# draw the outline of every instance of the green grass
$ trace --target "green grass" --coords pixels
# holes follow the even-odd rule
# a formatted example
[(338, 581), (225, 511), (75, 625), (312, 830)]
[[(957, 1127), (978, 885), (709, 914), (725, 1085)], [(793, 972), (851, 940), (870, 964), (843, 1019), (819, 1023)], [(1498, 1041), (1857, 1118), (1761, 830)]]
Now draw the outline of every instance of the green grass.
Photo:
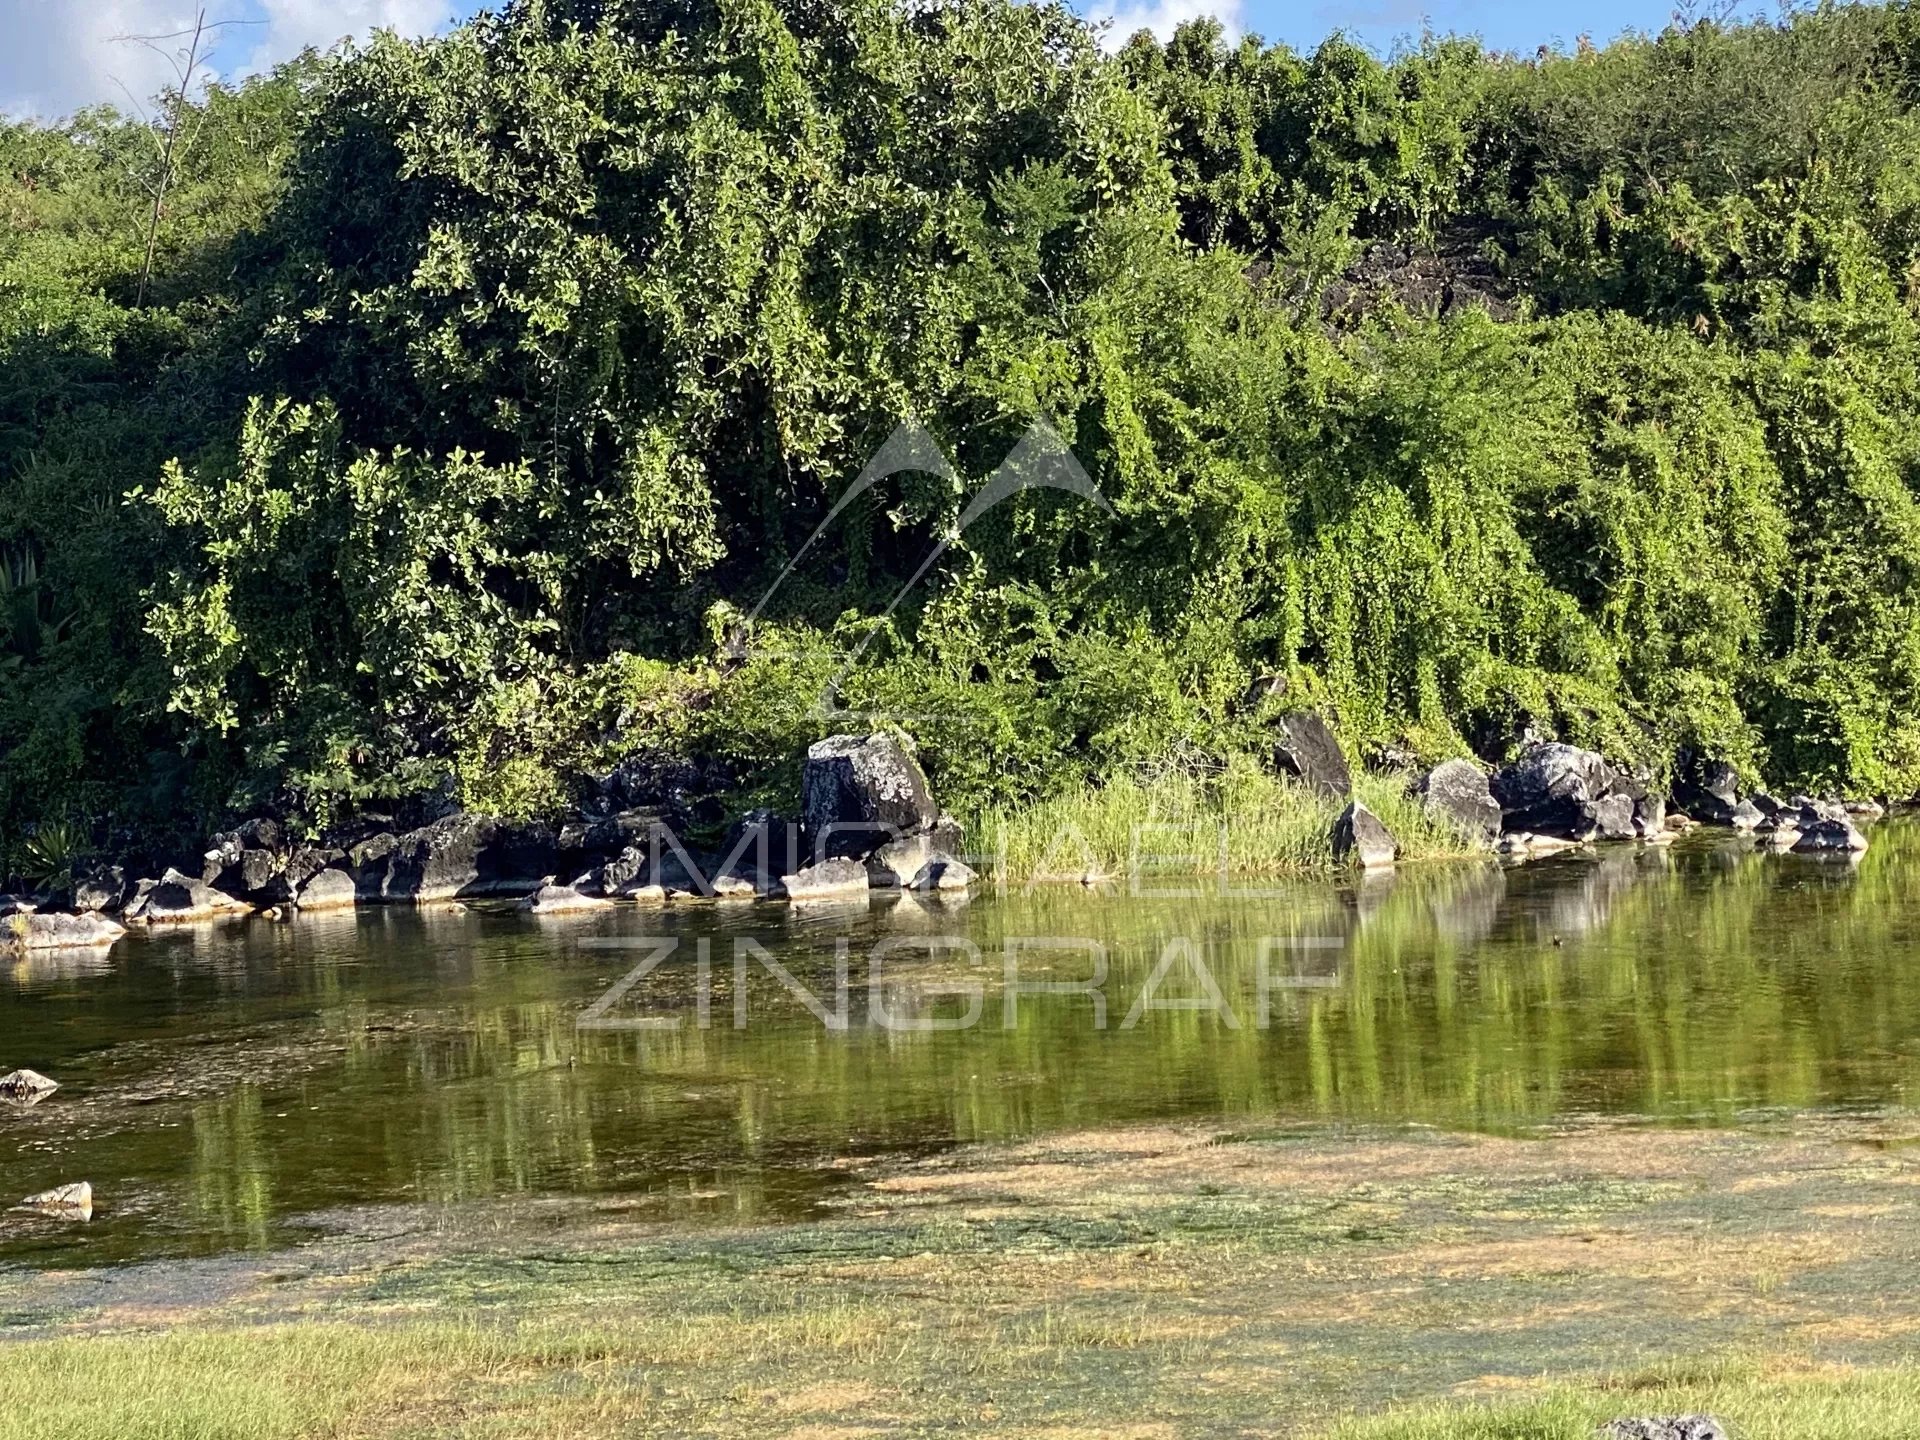
[(1798, 1368), (1780, 1361), (1736, 1359), (1555, 1387), (1539, 1399), (1483, 1404), (1428, 1404), (1344, 1423), (1325, 1433), (1325, 1440), (1590, 1440), (1599, 1424), (1624, 1415), (1643, 1416), (1710, 1414), (1720, 1417), (1734, 1440), (1909, 1440), (1920, 1433), (1920, 1367), (1905, 1365), (1858, 1369), (1831, 1366)]
[(399, 1440), (422, 1436), (567, 1440), (697, 1434), (735, 1440), (848, 1440), (867, 1434), (1080, 1437), (1289, 1436), (1304, 1440), (1589, 1440), (1597, 1423), (1623, 1415), (1714, 1412), (1736, 1440), (1889, 1440), (1920, 1435), (1920, 1302), (1907, 1279), (1919, 1226), (1906, 1162), (1831, 1143), (1604, 1129), (1539, 1142), (1344, 1131), (1260, 1139), (1158, 1129), (982, 1150), (957, 1167), (947, 1156), (884, 1172), (855, 1215), (785, 1226), (683, 1232), (599, 1216), (585, 1232), (513, 1228), (503, 1212), (477, 1211), (436, 1242), (391, 1250), (359, 1240), (275, 1259), (256, 1285), (165, 1311), (113, 1305), (114, 1284), (0, 1272), (0, 1300), (66, 1294), (29, 1337), (0, 1343), (0, 1440)]
[[(1211, 872), (1224, 862), (1229, 872), (1245, 875), (1326, 874), (1334, 869), (1329, 831), (1344, 804), (1315, 794), (1303, 785), (1244, 765), (1211, 774), (1176, 767), (1140, 776), (1123, 775), (1025, 806), (984, 812), (970, 828), (983, 852), (995, 855), (1005, 881), (1076, 880), (1089, 871), (1114, 879), (1127, 874), (1136, 857), (1195, 855), (1189, 869)], [(1355, 777), (1356, 797), (1380, 816), (1398, 840), (1402, 860), (1440, 859), (1469, 852), (1465, 837), (1427, 814), (1398, 778), (1362, 774)]]

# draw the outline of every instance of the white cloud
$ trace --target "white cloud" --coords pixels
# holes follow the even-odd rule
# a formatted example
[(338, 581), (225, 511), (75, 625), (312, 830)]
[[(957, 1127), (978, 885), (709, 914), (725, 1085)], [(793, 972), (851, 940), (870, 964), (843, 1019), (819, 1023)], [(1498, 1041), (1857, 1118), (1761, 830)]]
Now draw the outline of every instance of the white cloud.
[[(126, 107), (129, 92), (143, 103), (173, 78), (166, 58), (122, 37), (163, 35), (191, 28), (199, 0), (0, 0), (0, 113), (56, 117), (81, 106), (106, 101)], [(362, 37), (376, 27), (389, 27), (414, 36), (438, 30), (451, 18), (452, 0), (229, 0), (207, 0), (210, 19), (246, 21), (219, 31), (214, 68), (235, 77), (266, 68), (310, 45), (325, 48), (348, 36)]]
[(363, 37), (375, 28), (389, 28), (410, 36), (434, 32), (451, 18), (448, 0), (258, 0), (267, 22), (264, 38), (253, 53), (250, 69), (263, 69), (310, 46), (325, 50), (345, 37)]
[(1144, 2), (1118, 6), (1097, 6), (1088, 13), (1093, 22), (1111, 22), (1103, 37), (1103, 45), (1110, 50), (1118, 50), (1139, 30), (1148, 29), (1161, 41), (1167, 40), (1180, 23), (1209, 15), (1219, 20), (1229, 39), (1237, 38), (1243, 31), (1241, 0), (1144, 0)]

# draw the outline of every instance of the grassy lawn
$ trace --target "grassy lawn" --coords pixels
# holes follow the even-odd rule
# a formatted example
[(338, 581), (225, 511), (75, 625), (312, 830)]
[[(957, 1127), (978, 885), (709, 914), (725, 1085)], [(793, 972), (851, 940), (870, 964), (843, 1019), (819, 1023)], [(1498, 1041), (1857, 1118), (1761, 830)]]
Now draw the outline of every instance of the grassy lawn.
[(1920, 1219), (1913, 1204), (1920, 1156), (1858, 1126), (1766, 1135), (1596, 1129), (1544, 1140), (1157, 1129), (1081, 1135), (873, 1168), (840, 1214), (798, 1226), (664, 1229), (612, 1204), (474, 1208), (384, 1236), (346, 1235), (279, 1254), (99, 1275), (0, 1274), (0, 1402), (0, 1440), (169, 1437), (750, 1435), (805, 1440), (900, 1433), (1044, 1436), (1304, 1435), (1370, 1440), (1582, 1437), (1612, 1415), (1712, 1410), (1743, 1440), (1920, 1435)]

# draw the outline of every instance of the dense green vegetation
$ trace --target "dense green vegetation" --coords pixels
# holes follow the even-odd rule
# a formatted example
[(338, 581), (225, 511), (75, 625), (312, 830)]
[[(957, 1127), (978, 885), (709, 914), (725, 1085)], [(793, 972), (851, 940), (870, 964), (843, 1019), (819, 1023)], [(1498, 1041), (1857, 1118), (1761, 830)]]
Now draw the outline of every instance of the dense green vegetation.
[[(1277, 708), (1323, 704), (1359, 744), (1497, 754), (1529, 723), (1659, 770), (1692, 743), (1774, 781), (1907, 793), (1920, 778), (1920, 9), (1843, 5), (1743, 27), (1701, 21), (1593, 51), (1520, 60), (1437, 39), (1386, 64), (1336, 36), (1308, 57), (1199, 25), (1107, 55), (1069, 10), (993, 0), (520, 0), (435, 42), (383, 41), (206, 96), (164, 215), (151, 293), (138, 297), (155, 151), (145, 130), (108, 111), (0, 130), (0, 669), (0, 817), (10, 843), (55, 818), (124, 831), (268, 804), (308, 819), (451, 780), (467, 802), (531, 813), (564, 801), (576, 777), (639, 751), (718, 758), (750, 789), (779, 780), (804, 741), (846, 726), (822, 697), (906, 724), (950, 803), (978, 811), (1168, 761), (1205, 769), (1253, 747)], [(1016, 495), (957, 533), (969, 497), (1038, 417), (1057, 429), (1113, 508), (1048, 489)], [(800, 548), (904, 418), (934, 434), (963, 478), (910, 470), (875, 485)], [(891, 616), (886, 606), (941, 539), (953, 546)], [(796, 572), (752, 625), (744, 617), (794, 557)], [(1248, 705), (1248, 680), (1271, 673), (1286, 693)]]

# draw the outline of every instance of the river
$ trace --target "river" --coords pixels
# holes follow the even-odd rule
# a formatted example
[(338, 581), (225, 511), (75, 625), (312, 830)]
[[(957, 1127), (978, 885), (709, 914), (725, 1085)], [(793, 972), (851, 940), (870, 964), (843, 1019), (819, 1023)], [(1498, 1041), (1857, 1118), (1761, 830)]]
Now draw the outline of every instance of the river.
[(10, 1198), (84, 1178), (99, 1198), (92, 1225), (0, 1216), (0, 1265), (79, 1266), (280, 1246), (374, 1206), (420, 1210), (503, 1198), (586, 1195), (689, 1223), (804, 1217), (832, 1204), (851, 1160), (882, 1153), (1167, 1118), (1328, 1128), (1412, 1124), (1527, 1136), (1598, 1115), (1666, 1126), (1758, 1125), (1805, 1110), (1898, 1110), (1913, 1104), (1920, 1068), (1920, 823), (1886, 822), (1858, 863), (1767, 854), (1744, 840), (1698, 835), (1665, 850), (1617, 846), (1504, 869), (1489, 863), (1412, 867), (1365, 883), (1268, 886), (1148, 877), (1112, 890), (988, 890), (959, 905), (897, 896), (843, 908), (708, 905), (541, 919), (489, 907), (367, 912), (133, 935), (102, 956), (42, 956), (0, 964), (0, 1071), (28, 1065), (63, 1085), (40, 1106), (0, 1109), (0, 1183)]

